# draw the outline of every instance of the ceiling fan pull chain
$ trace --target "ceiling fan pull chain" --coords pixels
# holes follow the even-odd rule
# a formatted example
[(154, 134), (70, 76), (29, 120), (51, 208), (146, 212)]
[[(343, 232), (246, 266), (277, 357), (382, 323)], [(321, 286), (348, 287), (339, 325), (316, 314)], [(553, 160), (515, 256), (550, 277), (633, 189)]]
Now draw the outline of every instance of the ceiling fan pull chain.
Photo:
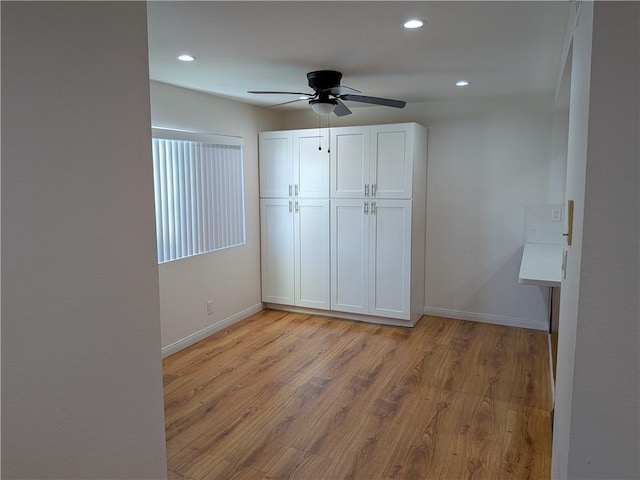
[(318, 135), (318, 139), (319, 143), (318, 150), (320, 151), (322, 150), (321, 145), (321, 137), (322, 139), (321, 132), (321, 117), (322, 116), (318, 115), (319, 125), (318, 130), (319, 128)]
[(327, 153), (330, 154), (330, 141), (331, 137), (330, 130), (330, 119), (328, 114), (327, 117), (327, 125), (328, 143), (328, 148)]

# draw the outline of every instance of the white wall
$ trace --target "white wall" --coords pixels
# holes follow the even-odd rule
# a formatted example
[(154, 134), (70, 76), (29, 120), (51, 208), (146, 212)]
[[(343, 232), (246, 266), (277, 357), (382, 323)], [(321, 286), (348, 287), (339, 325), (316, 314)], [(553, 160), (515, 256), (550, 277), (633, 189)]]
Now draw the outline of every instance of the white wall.
[(573, 38), (573, 59), (568, 151), (567, 198), (575, 200), (574, 244), (569, 248), (567, 275), (561, 290), (558, 372), (552, 467), (552, 478), (593, 479), (636, 479), (640, 477), (640, 467), (638, 463), (640, 366), (638, 353), (640, 328), (639, 293), (639, 156), (638, 133), (640, 129), (640, 5), (636, 2), (583, 2)]
[[(151, 82), (151, 113), (153, 125), (193, 131), (243, 136), (245, 140), (244, 153), (246, 221), (246, 241), (245, 245), (166, 263), (159, 265), (162, 332), (162, 343), (164, 354), (170, 354), (262, 308), (260, 284), (259, 184), (258, 169), (258, 131), (281, 128), (282, 115), (277, 112), (263, 109), (218, 97), (156, 82)], [(206, 301), (214, 301), (214, 314), (207, 315)]]
[(166, 478), (161, 368), (158, 274), (154, 251), (153, 190), (151, 166), (149, 98), (145, 4), (140, 2), (61, 3), (2, 2), (2, 394), (2, 478), (98, 479)]
[[(429, 127), (427, 187), (427, 221), (425, 313), (435, 315), (544, 329), (547, 325), (547, 288), (518, 284), (518, 276), (524, 237), (524, 212), (527, 205), (548, 204), (552, 124), (552, 99), (545, 97), (507, 98), (444, 101), (410, 104), (403, 110), (381, 107), (352, 108), (354, 114), (344, 117), (330, 117), (333, 126), (414, 121)], [(318, 124), (317, 116), (307, 111), (297, 111), (285, 115), (286, 128), (312, 128)]]

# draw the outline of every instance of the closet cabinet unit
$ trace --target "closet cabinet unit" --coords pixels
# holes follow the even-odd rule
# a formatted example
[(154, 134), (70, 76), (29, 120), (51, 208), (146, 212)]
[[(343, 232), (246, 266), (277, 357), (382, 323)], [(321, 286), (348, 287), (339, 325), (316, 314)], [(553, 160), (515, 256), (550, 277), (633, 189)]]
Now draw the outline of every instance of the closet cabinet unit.
[(332, 309), (345, 312), (379, 316), (410, 321), (411, 248), (411, 200), (378, 200), (336, 199), (331, 201), (331, 301)]
[(259, 133), (260, 170), (260, 197), (265, 198), (329, 198), (329, 161), (328, 140), (326, 132), (320, 129), (266, 132)]
[(331, 129), (331, 198), (385, 198), (412, 199), (414, 181), (420, 184), (424, 182), (414, 174), (415, 169), (420, 168), (422, 151), (414, 145), (416, 136), (421, 134), (422, 127), (414, 123), (379, 125), (367, 127), (344, 127)]
[(272, 307), (300, 311), (320, 309), (340, 317), (386, 324), (413, 326), (424, 311), (424, 280), (427, 130), (416, 123), (268, 132), (260, 134), (262, 285), (262, 300)]
[(263, 302), (327, 310), (330, 304), (329, 286), (329, 199), (262, 199), (260, 204), (261, 210), (261, 236), (262, 298)]

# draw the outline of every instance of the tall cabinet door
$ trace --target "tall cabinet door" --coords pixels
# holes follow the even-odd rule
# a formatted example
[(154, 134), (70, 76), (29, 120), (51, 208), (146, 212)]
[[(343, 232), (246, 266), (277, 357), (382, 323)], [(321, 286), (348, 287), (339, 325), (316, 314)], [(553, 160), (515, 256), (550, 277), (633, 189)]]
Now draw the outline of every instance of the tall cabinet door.
[(288, 197), (293, 195), (294, 183), (294, 166), (292, 146), (292, 135), (290, 131), (279, 131), (277, 132), (263, 132), (259, 134), (260, 176), (260, 196), (266, 198)]
[(262, 302), (275, 303), (290, 305), (294, 305), (294, 227), (293, 200), (285, 199), (262, 199), (260, 203), (261, 211), (261, 256), (262, 278)]
[(294, 204), (295, 232), (295, 305), (305, 307), (328, 310), (330, 308), (329, 273), (330, 260), (329, 253), (329, 199), (295, 199)]
[(365, 185), (369, 186), (370, 136), (370, 127), (341, 127), (330, 129), (331, 183), (330, 181), (331, 197), (348, 198), (365, 198)]
[(326, 130), (314, 130), (293, 131), (292, 141), (293, 145), (294, 175), (294, 195), (303, 198), (329, 198), (329, 154), (327, 146), (328, 140)]
[(376, 198), (393, 198), (412, 199), (412, 183), (414, 132), (413, 126), (408, 124), (399, 124), (397, 125), (380, 125), (371, 127), (371, 165), (370, 178), (372, 193)]
[(369, 202), (361, 199), (331, 199), (331, 309), (337, 311), (367, 314), (369, 306), (369, 289), (368, 285), (369, 265), (368, 239), (369, 235)]
[(372, 200), (370, 210), (370, 258), (369, 314), (406, 320), (410, 319), (411, 244), (411, 216), (412, 200)]

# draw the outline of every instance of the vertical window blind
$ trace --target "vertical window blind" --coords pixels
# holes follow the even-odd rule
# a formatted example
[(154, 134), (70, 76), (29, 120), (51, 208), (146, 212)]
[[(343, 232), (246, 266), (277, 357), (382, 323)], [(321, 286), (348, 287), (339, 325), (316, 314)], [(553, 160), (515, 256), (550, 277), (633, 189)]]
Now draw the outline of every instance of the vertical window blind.
[(246, 240), (245, 222), (243, 155), (242, 138), (153, 129), (152, 147), (156, 217), (158, 262), (161, 263), (243, 244)]

